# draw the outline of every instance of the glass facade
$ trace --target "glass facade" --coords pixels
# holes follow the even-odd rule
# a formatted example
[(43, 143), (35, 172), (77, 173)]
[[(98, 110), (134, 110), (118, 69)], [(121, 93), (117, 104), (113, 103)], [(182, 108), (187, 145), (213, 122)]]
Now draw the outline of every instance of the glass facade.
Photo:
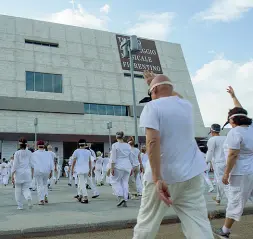
[(89, 114), (104, 115), (125, 116), (128, 116), (127, 106), (115, 105), (96, 104), (86, 103), (85, 102), (84, 107), (85, 114)]
[(62, 93), (62, 75), (58, 74), (41, 73), (37, 72), (33, 72), (27, 71), (26, 74), (26, 90), (29, 91), (45, 92), (58, 93)]

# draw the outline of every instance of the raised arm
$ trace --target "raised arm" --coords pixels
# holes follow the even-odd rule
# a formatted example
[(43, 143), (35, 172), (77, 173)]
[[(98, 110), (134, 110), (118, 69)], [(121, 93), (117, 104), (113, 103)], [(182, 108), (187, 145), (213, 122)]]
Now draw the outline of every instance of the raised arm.
[(243, 108), (241, 104), (237, 98), (235, 94), (234, 90), (230, 85), (227, 90), (227, 91), (230, 95), (233, 101), (235, 107)]

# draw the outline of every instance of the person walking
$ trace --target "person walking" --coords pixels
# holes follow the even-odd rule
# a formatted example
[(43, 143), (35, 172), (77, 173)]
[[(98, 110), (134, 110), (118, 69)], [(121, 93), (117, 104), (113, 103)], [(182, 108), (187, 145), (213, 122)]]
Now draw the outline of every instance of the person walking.
[(14, 186), (15, 184), (15, 198), (18, 206), (17, 210), (22, 210), (23, 208), (22, 195), (26, 199), (28, 203), (28, 206), (31, 210), (32, 206), (32, 198), (30, 188), (32, 178), (33, 174), (32, 163), (31, 165), (32, 153), (28, 150), (27, 149), (27, 140), (24, 138), (20, 138), (19, 143), (20, 148), (19, 150), (15, 152), (12, 170), (12, 182)]
[(186, 239), (214, 239), (210, 223), (208, 219), (208, 215), (204, 192), (202, 173), (207, 170), (207, 166), (202, 154), (197, 145), (194, 135), (194, 127), (192, 106), (188, 101), (183, 99), (178, 93), (174, 92), (173, 85), (166, 75), (158, 75), (151, 81), (149, 93), (153, 100), (145, 105), (140, 118), (140, 127), (145, 128), (147, 149), (149, 160), (144, 177), (144, 185), (140, 207), (134, 232), (133, 239), (154, 239), (159, 229), (162, 220), (168, 207), (173, 207), (181, 222), (182, 229)]

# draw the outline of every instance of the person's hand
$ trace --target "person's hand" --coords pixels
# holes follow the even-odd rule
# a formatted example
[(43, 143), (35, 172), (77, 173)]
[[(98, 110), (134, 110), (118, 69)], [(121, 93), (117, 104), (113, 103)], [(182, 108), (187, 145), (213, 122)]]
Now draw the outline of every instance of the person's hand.
[(151, 71), (146, 70), (143, 72), (143, 76), (148, 86), (149, 86), (151, 82), (155, 77), (156, 75)]
[(235, 93), (233, 88), (230, 86), (228, 86), (227, 91), (231, 96), (233, 99), (235, 97)]
[(115, 174), (114, 167), (113, 169), (112, 167), (110, 171), (112, 176), (116, 175)]
[(158, 193), (158, 195), (160, 199), (161, 200), (167, 205), (169, 206), (172, 205), (173, 201), (172, 203), (170, 192), (169, 194), (168, 186), (166, 182), (162, 180), (158, 180), (156, 183), (156, 189)]
[(15, 184), (15, 179), (13, 175), (12, 178), (12, 184)]
[(91, 171), (89, 171), (88, 176), (89, 177), (91, 177)]
[(50, 172), (49, 177), (50, 180), (52, 177), (52, 172)]
[(224, 174), (222, 180), (223, 184), (228, 185), (229, 183), (229, 174)]
[(145, 172), (143, 165), (141, 163), (140, 168), (140, 172), (144, 174)]

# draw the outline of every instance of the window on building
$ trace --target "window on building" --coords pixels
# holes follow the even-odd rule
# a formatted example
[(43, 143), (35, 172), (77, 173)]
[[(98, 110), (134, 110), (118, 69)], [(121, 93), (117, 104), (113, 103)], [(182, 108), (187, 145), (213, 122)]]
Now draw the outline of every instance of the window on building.
[(33, 40), (25, 39), (25, 43), (28, 44), (39, 45), (43, 46), (54, 47), (58, 48), (59, 46), (59, 44), (58, 43), (46, 42)]
[(43, 73), (37, 72), (26, 72), (26, 90), (29, 91), (45, 92), (58, 93), (62, 93), (62, 75), (58, 74)]
[(96, 104), (92, 104), (86, 103), (85, 102), (84, 107), (85, 114), (89, 114), (106, 115), (122, 116), (126, 116), (128, 115), (127, 106), (112, 105)]

